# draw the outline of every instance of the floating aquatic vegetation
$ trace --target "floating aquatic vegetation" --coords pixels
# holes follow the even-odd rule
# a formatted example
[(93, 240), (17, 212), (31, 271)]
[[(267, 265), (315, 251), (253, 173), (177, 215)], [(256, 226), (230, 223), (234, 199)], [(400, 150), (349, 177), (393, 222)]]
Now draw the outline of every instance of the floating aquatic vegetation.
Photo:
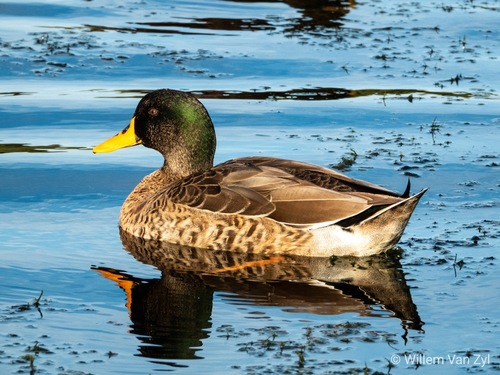
[(13, 153), (38, 153), (55, 152), (59, 152), (69, 150), (90, 150), (86, 147), (62, 146), (58, 144), (46, 145), (31, 145), (23, 143), (0, 143), (0, 154)]
[(341, 157), (341, 161), (339, 163), (335, 164), (330, 164), (330, 167), (337, 170), (342, 171), (348, 171), (351, 167), (351, 166), (355, 164), (357, 159), (358, 155), (355, 150), (351, 149), (348, 155), (344, 156)]

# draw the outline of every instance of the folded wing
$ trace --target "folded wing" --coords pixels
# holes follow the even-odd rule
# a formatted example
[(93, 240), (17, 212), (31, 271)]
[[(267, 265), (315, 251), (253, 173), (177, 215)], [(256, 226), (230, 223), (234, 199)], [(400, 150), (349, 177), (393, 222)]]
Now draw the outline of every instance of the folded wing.
[[(375, 212), (401, 200), (396, 194), (378, 186), (353, 179), (328, 169), (303, 163), (271, 158), (241, 158), (226, 162), (205, 172), (189, 176), (167, 187), (162, 196), (174, 202), (203, 210), (220, 213), (267, 217), (291, 226), (303, 228), (315, 228), (336, 223), (351, 223), (369, 216)], [(335, 186), (340, 186), (339, 191), (335, 190)]]

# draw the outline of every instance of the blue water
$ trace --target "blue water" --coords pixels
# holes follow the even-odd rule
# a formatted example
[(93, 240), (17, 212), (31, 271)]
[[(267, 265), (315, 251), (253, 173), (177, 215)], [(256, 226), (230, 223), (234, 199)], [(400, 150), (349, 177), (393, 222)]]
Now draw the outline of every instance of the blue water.
[[(0, 373), (102, 373), (141, 374), (162, 371), (185, 373), (365, 373), (450, 373), (489, 372), (499, 371), (499, 275), (500, 222), (498, 218), (500, 106), (498, 98), (498, 1), (433, 3), (378, 2), (326, 4), (317, 13), (305, 3), (216, 1), (208, 4), (197, 1), (159, 2), (45, 2), (0, 3), (0, 77), (0, 183)], [(281, 268), (263, 267), (264, 275), (237, 272), (224, 277), (212, 273), (214, 265), (185, 261), (184, 253), (159, 252), (135, 257), (123, 249), (117, 224), (121, 203), (140, 179), (162, 163), (153, 151), (138, 147), (106, 155), (93, 155), (90, 148), (126, 126), (141, 95), (160, 86), (196, 92), (212, 116), (218, 135), (217, 163), (238, 156), (261, 154), (302, 160), (326, 166), (334, 165), (353, 150), (359, 155), (347, 174), (402, 192), (410, 176), (413, 192), (429, 186), (401, 241), (402, 255), (396, 267), (381, 268), (388, 280), (379, 275), (347, 281), (338, 279), (357, 266), (313, 266), (298, 260)], [(387, 294), (372, 289), (395, 284), (397, 300), (392, 306)]]

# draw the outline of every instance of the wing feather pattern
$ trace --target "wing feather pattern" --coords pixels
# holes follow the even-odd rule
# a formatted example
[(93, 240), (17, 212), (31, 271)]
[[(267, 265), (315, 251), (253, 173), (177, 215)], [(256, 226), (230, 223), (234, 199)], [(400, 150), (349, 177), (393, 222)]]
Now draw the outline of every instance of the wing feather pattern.
[(162, 195), (173, 202), (213, 212), (254, 216), (266, 216), (288, 225), (303, 228), (318, 227), (344, 221), (376, 211), (401, 200), (397, 194), (376, 185), (352, 179), (332, 170), (304, 163), (272, 158), (252, 157), (231, 160), (214, 167), (208, 171), (189, 176), (168, 186)]

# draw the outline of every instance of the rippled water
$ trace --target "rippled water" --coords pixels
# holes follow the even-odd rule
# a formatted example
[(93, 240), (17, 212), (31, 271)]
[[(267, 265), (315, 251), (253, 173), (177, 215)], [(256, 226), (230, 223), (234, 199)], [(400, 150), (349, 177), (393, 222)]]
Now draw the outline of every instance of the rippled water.
[[(160, 1), (0, 2), (0, 112), (3, 120), (0, 129), (0, 373), (149, 373), (163, 370), (184, 373), (400, 373), (453, 373), (499, 371), (499, 275), (500, 222), (498, 218), (500, 109), (498, 65), (500, 4), (496, 1), (405, 2), (307, 1), (283, 2), (224, 1), (178, 1), (171, 5)], [(116, 224), (121, 203), (141, 177), (162, 163), (158, 154), (140, 147), (106, 155), (93, 155), (90, 148), (126, 125), (141, 95), (162, 86), (196, 93), (212, 115), (218, 135), (217, 163), (236, 156), (262, 154), (291, 158), (343, 169), (349, 175), (402, 191), (410, 177), (413, 191), (430, 187), (417, 209), (396, 251), (385, 257), (368, 259), (308, 259), (273, 257), (263, 259), (175, 248), (121, 238)]]

